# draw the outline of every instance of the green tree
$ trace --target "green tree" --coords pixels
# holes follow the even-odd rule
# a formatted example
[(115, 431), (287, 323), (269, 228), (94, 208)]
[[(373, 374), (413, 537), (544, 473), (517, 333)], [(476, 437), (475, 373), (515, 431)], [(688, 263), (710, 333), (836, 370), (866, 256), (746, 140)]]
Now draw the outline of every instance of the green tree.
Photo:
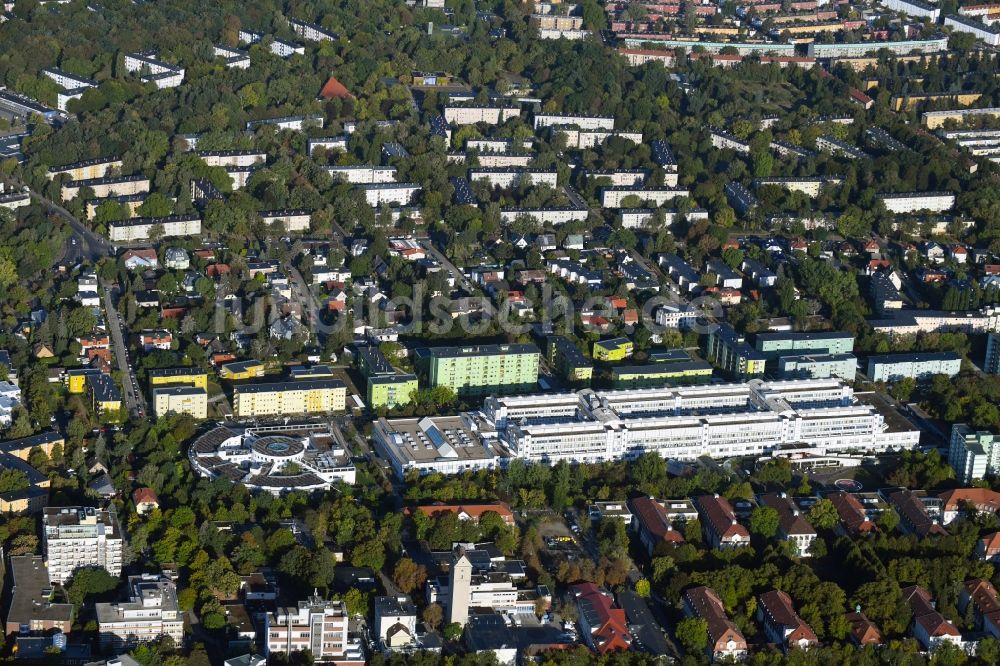
[(808, 516), (809, 521), (814, 527), (822, 529), (832, 529), (837, 525), (839, 518), (836, 508), (830, 500), (826, 499), (821, 499), (810, 508)]
[(757, 506), (751, 513), (748, 524), (749, 528), (751, 532), (767, 539), (771, 539), (776, 535), (779, 525), (779, 513), (774, 509), (767, 506)]
[(677, 624), (675, 632), (677, 639), (685, 648), (691, 654), (699, 654), (705, 650), (708, 644), (708, 631), (707, 622), (701, 618), (690, 617), (682, 620)]

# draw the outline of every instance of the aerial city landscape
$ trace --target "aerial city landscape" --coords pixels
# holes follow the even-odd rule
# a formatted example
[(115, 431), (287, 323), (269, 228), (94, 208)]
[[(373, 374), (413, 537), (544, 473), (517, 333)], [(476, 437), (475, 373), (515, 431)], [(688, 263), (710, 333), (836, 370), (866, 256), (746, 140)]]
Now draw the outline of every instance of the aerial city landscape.
[(945, 0), (331, 0), (244, 3), (179, 0), (11, 0), (0, 15), (0, 662), (73, 666), (292, 665), (544, 666), (745, 663), (754, 666), (1000, 665), (1000, 4)]

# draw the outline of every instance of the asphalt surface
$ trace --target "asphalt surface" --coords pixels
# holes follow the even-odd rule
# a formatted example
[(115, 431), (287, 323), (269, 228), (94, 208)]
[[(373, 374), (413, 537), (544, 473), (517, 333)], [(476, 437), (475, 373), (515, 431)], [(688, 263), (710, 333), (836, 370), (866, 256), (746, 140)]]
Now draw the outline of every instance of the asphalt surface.
[(146, 405), (145, 400), (139, 388), (134, 371), (130, 363), (118, 313), (114, 306), (110, 288), (104, 284), (103, 289), (103, 297), (106, 315), (108, 321), (114, 357), (122, 376), (122, 382), (124, 391), (123, 395), (128, 413), (132, 416), (141, 417), (146, 416)]

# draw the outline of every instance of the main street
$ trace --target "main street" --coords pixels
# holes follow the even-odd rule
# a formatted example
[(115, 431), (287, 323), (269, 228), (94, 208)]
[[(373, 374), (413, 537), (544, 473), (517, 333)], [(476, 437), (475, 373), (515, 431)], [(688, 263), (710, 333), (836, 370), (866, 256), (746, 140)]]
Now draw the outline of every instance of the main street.
[(109, 333), (113, 347), (113, 353), (121, 373), (121, 381), (124, 391), (123, 395), (128, 413), (133, 416), (142, 417), (146, 415), (146, 406), (144, 397), (139, 389), (135, 374), (130, 362), (121, 327), (121, 321), (114, 305), (110, 287), (103, 284), (103, 298)]
[(57, 214), (65, 220), (73, 232), (63, 259), (70, 263), (74, 263), (86, 259), (96, 263), (100, 258), (114, 255), (114, 248), (107, 240), (97, 235), (65, 208), (41, 194), (29, 188), (22, 182), (12, 177), (6, 177), (5, 182), (12, 187), (19, 190), (26, 189), (33, 200), (41, 205), (49, 211)]

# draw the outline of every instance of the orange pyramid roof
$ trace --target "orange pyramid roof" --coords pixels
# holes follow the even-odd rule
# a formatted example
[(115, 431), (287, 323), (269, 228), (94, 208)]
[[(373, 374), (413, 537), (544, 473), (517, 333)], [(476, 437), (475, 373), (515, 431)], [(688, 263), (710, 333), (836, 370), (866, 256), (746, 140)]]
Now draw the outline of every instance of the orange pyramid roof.
[(342, 83), (338, 81), (335, 77), (331, 76), (320, 91), (320, 97), (327, 99), (340, 98), (353, 98), (353, 96)]

